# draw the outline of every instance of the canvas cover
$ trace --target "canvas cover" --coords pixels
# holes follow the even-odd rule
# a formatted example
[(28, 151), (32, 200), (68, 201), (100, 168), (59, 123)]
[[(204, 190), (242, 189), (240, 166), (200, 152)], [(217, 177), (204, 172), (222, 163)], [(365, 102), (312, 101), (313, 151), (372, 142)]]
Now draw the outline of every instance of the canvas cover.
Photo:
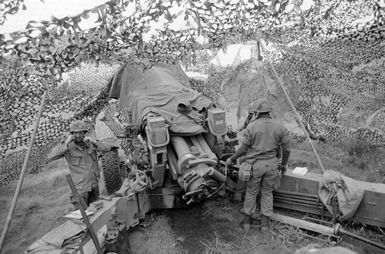
[(126, 117), (129, 111), (132, 115), (132, 123), (140, 129), (147, 115), (159, 115), (165, 118), (171, 134), (176, 133), (180, 135), (194, 135), (208, 131), (205, 122), (208, 109), (214, 106), (211, 100), (191, 88), (188, 78), (180, 66), (176, 65), (158, 64), (144, 71), (140, 67), (131, 65), (123, 67), (116, 73), (113, 79), (109, 97), (119, 99), (119, 103)]
[(82, 224), (71, 220), (67, 220), (62, 224), (45, 235), (40, 239), (33, 243), (25, 252), (25, 254), (30, 253), (43, 253), (60, 254), (64, 252), (64, 249), (70, 250), (74, 250), (78, 249), (83, 238), (86, 232), (86, 230)]
[[(353, 217), (359, 206), (362, 200), (364, 195), (364, 191), (361, 187), (358, 181), (351, 178), (345, 176), (339, 172), (331, 170), (326, 170), (323, 175), (322, 182), (319, 189), (319, 197), (330, 213), (335, 215), (341, 221), (343, 221)], [(337, 202), (333, 202), (334, 199)]]

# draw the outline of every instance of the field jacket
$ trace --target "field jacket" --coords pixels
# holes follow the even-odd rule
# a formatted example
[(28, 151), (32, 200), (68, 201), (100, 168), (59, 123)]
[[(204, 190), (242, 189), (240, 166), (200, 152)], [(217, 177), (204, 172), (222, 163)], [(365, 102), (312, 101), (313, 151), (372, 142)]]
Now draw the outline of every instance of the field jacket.
[(67, 145), (63, 142), (56, 146), (48, 156), (48, 162), (65, 157), (64, 158), (66, 159), (71, 176), (74, 182), (76, 188), (78, 192), (86, 192), (91, 191), (92, 187), (97, 186), (100, 175), (99, 167), (98, 163), (97, 152), (109, 151), (110, 147), (98, 141), (95, 144), (91, 143), (87, 143), (87, 147), (83, 148), (75, 144), (76, 143), (72, 141)]
[(247, 127), (243, 134), (242, 143), (248, 147), (249, 151), (247, 152), (245, 160), (250, 163), (254, 164), (256, 160), (267, 160), (265, 161), (273, 160), (277, 161), (276, 158), (280, 156), (281, 148), (283, 153), (284, 152), (290, 151), (290, 143), (287, 130), (284, 126), (275, 119), (267, 118), (258, 118), (250, 123)]

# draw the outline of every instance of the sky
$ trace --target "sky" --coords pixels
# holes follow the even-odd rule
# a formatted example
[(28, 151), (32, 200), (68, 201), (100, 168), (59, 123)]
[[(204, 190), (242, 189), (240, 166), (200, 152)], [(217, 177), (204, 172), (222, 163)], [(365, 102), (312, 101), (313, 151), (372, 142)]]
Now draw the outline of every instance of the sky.
[(52, 15), (58, 18), (62, 18), (66, 16), (70, 16), (78, 14), (82, 12), (83, 10), (90, 9), (103, 3), (107, 2), (107, 0), (44, 0), (44, 4), (41, 0), (25, 0), (26, 10), (19, 10), (18, 14), (12, 15), (8, 15), (6, 21), (3, 26), (0, 26), (0, 33), (8, 33), (16, 31), (25, 30), (27, 23), (31, 20), (37, 21), (50, 20)]

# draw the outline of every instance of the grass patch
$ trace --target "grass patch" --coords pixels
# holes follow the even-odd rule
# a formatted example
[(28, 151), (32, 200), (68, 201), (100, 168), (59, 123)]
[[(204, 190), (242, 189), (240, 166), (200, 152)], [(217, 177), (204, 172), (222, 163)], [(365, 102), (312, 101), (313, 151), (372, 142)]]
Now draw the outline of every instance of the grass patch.
[[(324, 166), (325, 170), (335, 170), (355, 179), (364, 181), (381, 183), (385, 183), (385, 148), (383, 147), (374, 146), (361, 140), (345, 140), (337, 142), (324, 144), (325, 143), (315, 142), (313, 143)], [(309, 143), (307, 141), (293, 145), (292, 152), (289, 161), (289, 167), (294, 168), (298, 166), (306, 167), (313, 172), (321, 172), (321, 168), (313, 152)]]
[[(66, 165), (64, 160), (60, 160), (53, 163), (46, 168), (40, 173), (36, 175), (27, 175), (23, 184), (13, 218), (4, 247), (4, 253), (10, 254), (23, 253), (32, 242), (63, 222), (64, 211), (70, 207), (69, 196), (69, 187), (65, 180)], [(4, 225), (16, 187), (18, 181), (14, 181), (7, 185), (0, 187), (0, 230), (2, 230), (2, 225)]]
[(231, 244), (227, 243), (219, 238), (216, 232), (215, 231), (215, 235), (210, 239), (206, 241), (201, 241), (201, 244), (204, 245), (205, 249), (203, 253), (208, 254), (221, 254), (232, 253), (234, 252), (230, 252)]

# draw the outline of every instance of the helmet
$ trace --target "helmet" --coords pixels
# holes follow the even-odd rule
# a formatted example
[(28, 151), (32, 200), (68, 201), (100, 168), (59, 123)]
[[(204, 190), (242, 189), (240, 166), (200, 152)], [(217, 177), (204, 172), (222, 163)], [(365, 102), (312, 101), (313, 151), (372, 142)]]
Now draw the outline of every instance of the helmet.
[(77, 132), (84, 131), (88, 131), (88, 129), (84, 121), (78, 120), (73, 121), (70, 125), (70, 132)]
[(260, 99), (253, 103), (253, 113), (263, 113), (272, 112), (273, 110), (273, 108), (271, 104), (268, 100), (264, 99)]
[(253, 102), (249, 104), (247, 110), (249, 114), (252, 114), (257, 113), (257, 103), (255, 102)]

